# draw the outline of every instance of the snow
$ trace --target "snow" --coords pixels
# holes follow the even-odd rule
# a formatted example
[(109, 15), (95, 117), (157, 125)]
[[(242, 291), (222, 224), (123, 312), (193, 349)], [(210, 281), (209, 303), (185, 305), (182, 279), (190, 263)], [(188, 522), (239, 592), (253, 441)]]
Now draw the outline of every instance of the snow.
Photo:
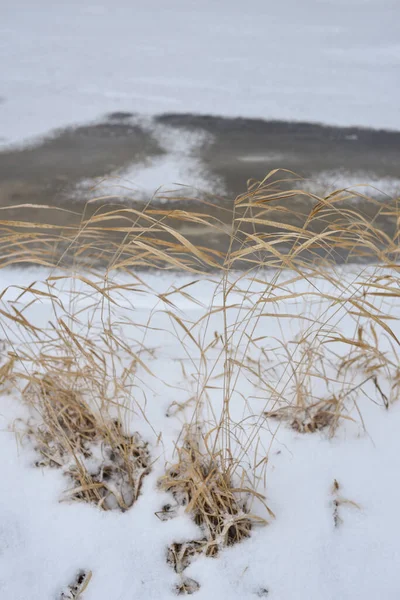
[(393, 177), (383, 177), (371, 172), (361, 171), (355, 171), (351, 172), (344, 169), (340, 170), (332, 170), (320, 171), (317, 176), (299, 182), (297, 186), (311, 193), (324, 197), (337, 190), (345, 188), (360, 194), (364, 194), (370, 197), (383, 196), (387, 199), (399, 197), (400, 191), (400, 179)]
[[(30, 444), (10, 431), (13, 427), (21, 432), (20, 418), (26, 418), (27, 411), (17, 392), (0, 396), (0, 445), (3, 492), (0, 496), (0, 597), (15, 600), (57, 598), (79, 569), (90, 569), (93, 575), (82, 600), (123, 600), (176, 597), (173, 588), (179, 578), (166, 562), (166, 547), (173, 542), (200, 538), (200, 531), (185, 513), (162, 523), (155, 514), (171, 497), (156, 488), (156, 481), (173, 455), (174, 444), (181, 429), (184, 413), (165, 417), (169, 404), (190, 399), (204, 375), (195, 345), (179, 329), (166, 310), (189, 322), (197, 321), (209, 306), (220, 307), (222, 299), (217, 277), (203, 278), (144, 273), (141, 284), (121, 275), (121, 281), (132, 285), (119, 298), (111, 319), (125, 339), (140, 340), (153, 353), (145, 356), (146, 365), (159, 376), (151, 379), (141, 368), (139, 375), (143, 393), (142, 405), (146, 419), (136, 409), (132, 424), (150, 444), (155, 463), (136, 504), (125, 513), (104, 512), (83, 503), (58, 502), (67, 484), (59, 470), (34, 468), (36, 456)], [(261, 481), (258, 491), (266, 494), (268, 504), (277, 516), (265, 527), (255, 528), (249, 540), (222, 551), (217, 559), (199, 557), (184, 571), (201, 585), (195, 597), (200, 600), (255, 599), (266, 589), (271, 600), (334, 600), (338, 598), (353, 600), (397, 599), (399, 593), (398, 574), (400, 527), (398, 517), (400, 486), (396, 483), (400, 452), (400, 407), (396, 402), (386, 411), (371, 387), (357, 397), (366, 430), (353, 410), (354, 421), (343, 421), (332, 440), (325, 432), (301, 434), (271, 419), (260, 432), (260, 453), (269, 448), (265, 490)], [(326, 322), (325, 333), (339, 329), (350, 335), (355, 321), (328, 304), (306, 296), (301, 299), (288, 298), (267, 311), (297, 314), (299, 318), (262, 317), (256, 337), (266, 335), (265, 344), (275, 346), (277, 341), (291, 341), (308, 326), (300, 317), (323, 316)], [(49, 274), (44, 269), (18, 270), (1, 270), (1, 290), (11, 286), (1, 300), (2, 310), (16, 305), (31, 322), (43, 328), (54, 316), (52, 304), (43, 297), (31, 305), (31, 293), (18, 299), (22, 287), (36, 280), (35, 289), (47, 289), (42, 283)], [(57, 298), (84, 323), (101, 327), (101, 311), (92, 308), (98, 300), (92, 288), (90, 296), (71, 296), (71, 291), (88, 291), (84, 281), (59, 280)], [(232, 402), (232, 423), (242, 423), (247, 410), (258, 418), (269, 404), (266, 389), (260, 389), (244, 374)], [(208, 354), (206, 370), (211, 379), (208, 394), (216, 413), (222, 401), (218, 375), (224, 364), (218, 344)], [(206, 345), (223, 326), (221, 312), (216, 312), (209, 321), (193, 329), (193, 335)], [(338, 271), (349, 292), (356, 291), (360, 278), (370, 271), (346, 267)], [(240, 308), (241, 293), (238, 286), (230, 298), (232, 309), (227, 323), (234, 324), (251, 306), (247, 299)], [(341, 503), (338, 509), (343, 523), (334, 528), (332, 484), (336, 478), (340, 485), (340, 496), (357, 504)], [(17, 346), (25, 341), (13, 323), (1, 319), (2, 336)], [(316, 289), (303, 281), (284, 284), (291, 274), (283, 274), (281, 294), (291, 290), (304, 293)], [(163, 304), (155, 295), (191, 283), (185, 290), (195, 301), (177, 292), (169, 297), (175, 306)], [(260, 293), (272, 278), (266, 271), (252, 288)], [(121, 326), (126, 315), (134, 314), (134, 326)], [(283, 380), (278, 382), (290, 400), (291, 387)], [(328, 282), (318, 282), (318, 288), (333, 292)], [(254, 503), (253, 511), (265, 518), (261, 505)], [(249, 350), (248, 358), (257, 358), (257, 351)], [(239, 359), (241, 343), (233, 345)], [(278, 351), (275, 362), (283, 361), (283, 354)], [(140, 325), (151, 323), (145, 334)], [(154, 291), (145, 294), (145, 284)], [(390, 322), (398, 334), (398, 323)], [(251, 452), (244, 462), (255, 457)], [(375, 306), (385, 308), (382, 300)], [(390, 308), (395, 315), (398, 307)]]
[[(171, 143), (172, 152), (144, 163), (135, 164), (117, 175), (96, 179), (86, 179), (76, 186), (76, 198), (82, 201), (82, 194), (86, 201), (106, 197), (127, 198), (145, 201), (150, 200), (165, 203), (178, 196), (200, 198), (203, 193), (223, 195), (226, 191), (223, 181), (213, 176), (201, 159), (195, 156), (197, 143), (188, 136), (185, 146), (181, 143), (178, 151), (174, 142)], [(378, 199), (388, 199), (397, 198), (400, 194), (400, 179), (393, 177), (383, 177), (363, 171), (350, 172), (345, 170), (328, 170), (319, 172), (313, 178), (297, 180), (295, 187), (324, 198), (339, 189), (346, 189), (355, 193)], [(266, 157), (254, 155), (239, 157), (244, 162), (251, 162), (256, 158), (262, 163)], [(285, 157), (275, 153), (276, 164), (284, 164)], [(357, 196), (352, 200), (357, 203)], [(171, 140), (177, 139), (171, 136)], [(184, 184), (190, 181), (190, 185)]]
[(165, 154), (155, 157), (151, 157), (133, 165), (115, 175), (99, 179), (85, 179), (76, 186), (76, 198), (82, 200), (82, 192), (86, 200), (98, 198), (100, 196), (115, 196), (119, 198), (126, 196), (147, 200), (155, 195), (161, 202), (166, 202), (168, 197), (183, 195), (187, 197), (192, 192), (198, 197), (201, 192), (216, 194), (223, 194), (225, 190), (223, 183), (220, 178), (214, 176), (200, 158), (197, 151), (208, 144), (211, 137), (204, 132), (194, 132), (187, 129), (181, 129), (178, 134), (171, 127), (153, 123), (148, 119), (141, 118), (131, 119), (150, 131)]
[(398, 97), (400, 48), (398, 40), (399, 3), (395, 0), (327, 0), (323, 2), (288, 0), (277, 1), (251, 0), (245, 4), (236, 1), (154, 0), (94, 0), (90, 3), (76, 0), (57, 4), (49, 0), (3, 0), (0, 7), (0, 61), (2, 65), (2, 80), (0, 86), (0, 141), (3, 146), (32, 140), (58, 127), (91, 121), (108, 112), (129, 111), (151, 115), (166, 112), (189, 112), (274, 119), (302, 120), (342, 125), (356, 125), (400, 129), (400, 118), (394, 98)]
[[(0, 6), (0, 147), (30, 143), (58, 128), (97, 120), (114, 111), (134, 112), (145, 119), (165, 111), (308, 121), (400, 130), (400, 114), (398, 110), (400, 46), (398, 40), (400, 6), (397, 0), (298, 0), (236, 2), (180, 0), (102, 0), (56, 3), (45, 0), (3, 0)], [(370, 381), (357, 398), (365, 430), (354, 407), (331, 440), (325, 432), (302, 434), (262, 414), (271, 407), (268, 384), (270, 379), (289, 403), (294, 393), (289, 376), (273, 379), (286, 360), (282, 343), (293, 349), (293, 359), (298, 359), (298, 347), (293, 343), (306, 329), (309, 317), (325, 319), (328, 331), (354, 332), (355, 322), (327, 303), (305, 296), (266, 305), (270, 315), (258, 326), (273, 364), (264, 366), (264, 388), (246, 374), (238, 378), (232, 400), (233, 451), (238, 453), (255, 423), (265, 423), (259, 433), (259, 447), (251, 446), (241, 459), (245, 467), (268, 455), (265, 487), (262, 479), (258, 488), (277, 517), (272, 520), (256, 501), (251, 510), (270, 521), (267, 527), (256, 527), (247, 541), (223, 550), (217, 558), (198, 557), (184, 573), (199, 583), (198, 600), (250, 600), (268, 595), (271, 600), (372, 600), (398, 600), (400, 486), (396, 482), (400, 452), (400, 406), (395, 402), (386, 410)], [(209, 382), (204, 420), (211, 427), (222, 405), (221, 380), (225, 359), (219, 342), (208, 351), (205, 365), (194, 343), (181, 329), (170, 313), (189, 323), (198, 322), (210, 306), (223, 306), (218, 279), (150, 273), (140, 275), (151, 291), (138, 281), (130, 284), (113, 309), (113, 325), (121, 338), (150, 349), (143, 361), (157, 375), (154, 379), (141, 366), (128, 426), (148, 441), (154, 463), (135, 505), (125, 513), (105, 512), (85, 503), (59, 502), (69, 484), (59, 469), (34, 468), (37, 455), (21, 431), (30, 414), (18, 391), (0, 392), (0, 441), (2, 492), (0, 496), (0, 597), (5, 600), (56, 600), (81, 568), (93, 573), (82, 600), (173, 599), (178, 577), (166, 562), (166, 548), (173, 542), (197, 539), (203, 534), (184, 511), (164, 523), (155, 515), (172, 496), (157, 489), (157, 482), (174, 456), (175, 445), (193, 406), (174, 414), (170, 405), (187, 401)], [(179, 129), (179, 137), (157, 124), (155, 134), (167, 154), (128, 169), (113, 180), (82, 182), (84, 190), (98, 184), (95, 194), (120, 194), (125, 186), (143, 195), (163, 184), (185, 183), (222, 194), (221, 181), (211, 180), (196, 154), (208, 138)], [(35, 288), (45, 290), (46, 269), (0, 270), (0, 308), (8, 311), (15, 305), (38, 327), (49, 327), (55, 308), (44, 296), (32, 304), (32, 293), (19, 298), (21, 288), (36, 280)], [(78, 315), (83, 328), (101, 331), (103, 314), (96, 293), (81, 281), (58, 280), (57, 298)], [(311, 191), (369, 182), (390, 195), (400, 191), (397, 179), (329, 171), (321, 174)], [(193, 328), (198, 342), (204, 347), (224, 328), (221, 311)], [(1, 315), (0, 336), (11, 346), (27, 348), (33, 339)], [(228, 323), (232, 326), (247, 316), (250, 304), (234, 289)], [(244, 356), (240, 327), (231, 341), (239, 360), (259, 359), (259, 346)], [(333, 480), (340, 482), (340, 496), (352, 502), (338, 505), (342, 524), (334, 527)], [(343, 280), (353, 292), (361, 272), (343, 268)], [(304, 293), (310, 291), (305, 281), (287, 285), (287, 290)], [(168, 291), (175, 306), (160, 301), (156, 294)], [(264, 161), (266, 156), (242, 155), (241, 161)], [(322, 384), (316, 377), (311, 392), (318, 398)], [(186, 284), (195, 301), (175, 290)], [(296, 316), (287, 319), (272, 316), (278, 311)], [(398, 306), (382, 307), (398, 315)], [(397, 393), (385, 382), (387, 395)], [(331, 394), (341, 389), (332, 383)], [(125, 321), (134, 314), (133, 325)]]

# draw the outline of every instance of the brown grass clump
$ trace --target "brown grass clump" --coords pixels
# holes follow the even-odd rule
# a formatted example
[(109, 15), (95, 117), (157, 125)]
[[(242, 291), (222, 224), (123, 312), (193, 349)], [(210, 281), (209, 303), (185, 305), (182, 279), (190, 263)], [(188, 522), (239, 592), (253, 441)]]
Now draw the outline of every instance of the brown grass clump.
[(69, 388), (61, 377), (45, 375), (29, 383), (25, 391), (25, 399), (37, 409), (44, 423), (38, 426), (34, 433), (38, 443), (37, 449), (43, 457), (37, 466), (62, 466), (65, 457), (71, 454), (89, 456), (88, 446), (98, 438), (98, 429), (97, 418), (80, 396), (79, 392)]
[(150, 469), (150, 458), (147, 446), (137, 434), (131, 436), (124, 434), (119, 420), (105, 421), (100, 414), (90, 408), (79, 391), (72, 389), (59, 377), (46, 375), (29, 383), (25, 391), (25, 398), (35, 409), (40, 418), (39, 424), (35, 419), (29, 425), (28, 434), (34, 441), (35, 447), (40, 456), (36, 466), (61, 467), (75, 486), (66, 493), (67, 498), (93, 503), (104, 510), (117, 509), (124, 511), (130, 508), (139, 495), (143, 479)]
[(304, 408), (296, 407), (285, 407), (269, 412), (264, 413), (267, 417), (287, 421), (294, 430), (300, 433), (312, 433), (329, 428), (332, 435), (337, 427), (341, 416), (341, 403), (337, 398), (332, 399), (319, 401)]
[(190, 563), (193, 557), (199, 554), (213, 557), (217, 555), (222, 548), (238, 543), (249, 537), (252, 527), (256, 523), (265, 523), (265, 521), (250, 514), (246, 507), (246, 503), (240, 500), (240, 492), (249, 490), (241, 490), (234, 487), (230, 475), (222, 470), (217, 459), (201, 452), (198, 436), (187, 431), (183, 445), (178, 451), (178, 460), (159, 481), (160, 488), (172, 493), (177, 506), (184, 507), (201, 529), (204, 535), (203, 539), (181, 543), (173, 543), (168, 549), (167, 560), (179, 575)]
[[(282, 366), (288, 371), (288, 384), (284, 387), (285, 393), (290, 399), (285, 405), (265, 412), (266, 417), (284, 421), (289, 423), (292, 429), (301, 433), (312, 433), (326, 429), (333, 435), (345, 411), (342, 394), (329, 394), (330, 378), (328, 371), (330, 361), (317, 335), (311, 342), (301, 336), (299, 340), (290, 343), (285, 346), (285, 361)], [(321, 388), (321, 383), (327, 394), (327, 398), (319, 398), (315, 389)], [(290, 350), (290, 346), (294, 346), (294, 350)]]
[[(395, 362), (397, 354), (393, 344), (387, 339), (391, 352), (379, 350), (379, 342), (374, 325), (369, 323), (373, 338), (368, 343), (362, 326), (357, 326), (357, 339), (340, 335), (316, 336), (313, 343), (314, 347), (308, 346), (307, 351), (297, 358), (294, 353), (289, 356), (288, 365), (294, 372), (288, 379), (293, 381), (291, 386), (285, 386), (285, 391), (292, 400), (281, 406), (265, 412), (266, 417), (287, 422), (296, 431), (303, 433), (313, 433), (317, 431), (328, 430), (330, 436), (334, 435), (340, 423), (345, 419), (352, 420), (351, 411), (355, 406), (362, 423), (362, 416), (357, 401), (358, 394), (366, 390), (369, 383), (373, 385), (378, 399), (388, 409), (398, 393), (399, 369)], [(333, 352), (331, 347), (341, 341), (342, 349), (339, 354)], [(390, 397), (384, 391), (389, 385)], [(324, 349), (332, 352), (329, 358)], [(315, 388), (319, 390), (320, 397), (315, 393)]]
[[(0, 310), (4, 318), (0, 323), (8, 342), (8, 360), (0, 366), (0, 383), (7, 382), (11, 389), (20, 392), (33, 415), (23, 427), (39, 455), (36, 466), (61, 468), (72, 484), (65, 498), (93, 503), (105, 510), (118, 509), (124, 511), (131, 507), (139, 495), (144, 477), (150, 470), (149, 448), (138, 433), (128, 434), (122, 425), (128, 422), (135, 412), (136, 371), (139, 364), (146, 370), (146, 366), (140, 356), (145, 347), (130, 338), (128, 344), (122, 335), (119, 320), (113, 328), (114, 318), (111, 308), (117, 302), (110, 297), (106, 281), (98, 283), (83, 276), (66, 275), (49, 277), (45, 282), (32, 284), (25, 288), (17, 288), (17, 300), (4, 302)], [(39, 325), (30, 321), (29, 309), (44, 301), (48, 304), (48, 321)], [(65, 306), (60, 300), (57, 285), (66, 281), (69, 286)], [(99, 324), (93, 324), (94, 314), (100, 314)], [(0, 303), (8, 294), (7, 289), (0, 294)], [(20, 305), (29, 307), (27, 311), (19, 311)]]

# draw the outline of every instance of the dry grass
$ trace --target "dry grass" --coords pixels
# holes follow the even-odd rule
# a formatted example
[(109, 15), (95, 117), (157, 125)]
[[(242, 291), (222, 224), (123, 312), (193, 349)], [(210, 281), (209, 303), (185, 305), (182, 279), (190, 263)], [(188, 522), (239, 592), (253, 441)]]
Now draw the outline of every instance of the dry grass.
[[(240, 500), (240, 496), (251, 490), (235, 488), (230, 475), (222, 470), (217, 457), (213, 456), (202, 450), (198, 432), (186, 431), (184, 443), (178, 450), (178, 460), (159, 481), (161, 489), (171, 492), (177, 507), (181, 506), (190, 514), (205, 536), (199, 540), (172, 544), (168, 550), (168, 561), (178, 574), (182, 574), (195, 555), (216, 556), (222, 548), (238, 543), (249, 537), (252, 527), (255, 523), (265, 523), (265, 521), (249, 513), (244, 499)], [(174, 514), (174, 509), (169, 505), (162, 515), (163, 520)]]
[(0, 354), (0, 391), (7, 391), (7, 385), (9, 385), (12, 379), (12, 374), (14, 369), (15, 357), (11, 356), (12, 357), (2, 356)]
[[(70, 279), (84, 284), (86, 292), (75, 292), (75, 299), (99, 297), (90, 307), (92, 315), (101, 310), (102, 331), (94, 336), (91, 322), (79, 322), (79, 311), (68, 313), (69, 319), (59, 318), (60, 302), (55, 291), (56, 273), (48, 277), (46, 293), (33, 284), (20, 292), (25, 302), (39, 302), (44, 293), (51, 300), (54, 317), (51, 332), (35, 326), (17, 305), (0, 307), (3, 329), (18, 328), (24, 341), (19, 347), (14, 341), (7, 362), (0, 367), (0, 385), (11, 381), (24, 382), (25, 398), (36, 408), (41, 420), (30, 427), (42, 464), (61, 466), (75, 482), (69, 496), (90, 501), (104, 508), (128, 509), (138, 496), (142, 479), (150, 467), (149, 449), (139, 436), (125, 434), (122, 423), (134, 391), (143, 388), (136, 371), (153, 375), (145, 358), (152, 351), (141, 342), (136, 349), (122, 340), (113, 322), (112, 311), (131, 291), (139, 289), (157, 299), (194, 372), (195, 388), (187, 402), (175, 403), (171, 417), (184, 416), (188, 425), (174, 465), (169, 467), (159, 486), (172, 494), (176, 506), (184, 506), (202, 530), (202, 539), (171, 545), (167, 558), (181, 576), (194, 554), (216, 555), (222, 548), (248, 538), (253, 524), (264, 520), (251, 514), (253, 501), (266, 504), (257, 487), (265, 485), (269, 448), (261, 445), (262, 432), (276, 420), (288, 422), (299, 432), (335, 431), (344, 420), (362, 419), (361, 397), (369, 397), (387, 407), (398, 398), (400, 380), (397, 349), (396, 312), (390, 313), (400, 295), (398, 255), (400, 213), (396, 199), (381, 204), (356, 192), (340, 190), (323, 199), (301, 190), (286, 190), (279, 182), (290, 174), (273, 172), (263, 182), (251, 184), (247, 192), (234, 201), (231, 213), (220, 218), (206, 202), (195, 204), (193, 210), (167, 209), (149, 205), (141, 209), (115, 207), (87, 210), (78, 226), (63, 227), (48, 223), (0, 222), (1, 266), (30, 264), (82, 269)], [(153, 268), (205, 276), (218, 283), (219, 301), (214, 297), (199, 319), (191, 323), (174, 304), (178, 297), (200, 304), (189, 284), (163, 293), (147, 289), (138, 272)], [(196, 240), (196, 227), (218, 237), (219, 244), (200, 245)], [(183, 578), (176, 591), (187, 594), (197, 584)], [(101, 448), (101, 459), (94, 470), (88, 467), (95, 448)], [(298, 330), (289, 339), (284, 337), (282, 324), (288, 322)], [(344, 277), (340, 264), (353, 263), (355, 272)], [(177, 507), (168, 507), (159, 513), (161, 519), (173, 515)], [(118, 283), (112, 275), (123, 272), (131, 283)], [(117, 364), (119, 354), (129, 358), (121, 369)], [(143, 333), (152, 328), (150, 316)], [(134, 306), (130, 318), (135, 321)]]
[(333, 497), (332, 506), (333, 504), (333, 520), (335, 528), (339, 527), (343, 522), (343, 520), (340, 514), (340, 508), (344, 506), (355, 508), (361, 511), (361, 507), (355, 502), (346, 498), (341, 495), (341, 487), (338, 481), (335, 479), (333, 483), (331, 492)]
[(60, 467), (73, 485), (66, 494), (66, 498), (79, 500), (94, 504), (105, 510), (115, 509), (128, 510), (136, 500), (140, 492), (143, 479), (150, 471), (150, 458), (147, 445), (138, 434), (125, 435), (119, 420), (106, 421), (103, 416), (92, 409), (77, 390), (71, 389), (70, 385), (59, 377), (45, 376), (30, 381), (24, 392), (25, 399), (38, 415), (39, 419), (33, 418), (28, 425), (27, 434), (32, 439), (36, 450), (40, 456), (36, 464), (40, 467)]
[(163, 490), (171, 493), (176, 506), (168, 504), (158, 515), (162, 521), (173, 517), (182, 506), (191, 516), (202, 532), (201, 539), (172, 543), (167, 549), (167, 561), (179, 576), (180, 580), (175, 589), (178, 595), (191, 594), (199, 589), (199, 584), (194, 580), (184, 576), (184, 571), (195, 557), (201, 555), (216, 557), (223, 548), (240, 542), (248, 538), (254, 525), (266, 524), (265, 520), (249, 513), (246, 497), (255, 491), (235, 487), (231, 475), (221, 468), (219, 457), (207, 452), (205, 441), (201, 436), (198, 429), (186, 429), (182, 446), (177, 451), (177, 462), (168, 469), (166, 474), (159, 480), (159, 486)]
[[(59, 467), (68, 479), (68, 490), (63, 499), (78, 500), (93, 503), (103, 510), (118, 509), (124, 511), (131, 507), (140, 493), (143, 480), (151, 468), (148, 445), (137, 431), (133, 433), (130, 418), (136, 407), (135, 394), (137, 365), (141, 363), (141, 347), (128, 346), (117, 338), (117, 329), (109, 326), (114, 317), (109, 306), (102, 306), (102, 299), (83, 308), (72, 299), (70, 306), (64, 306), (57, 299), (52, 284), (48, 282), (49, 290), (43, 291), (30, 286), (20, 294), (33, 296), (33, 300), (26, 305), (31, 308), (44, 297), (52, 302), (49, 325), (39, 328), (33, 325), (15, 308), (17, 304), (13, 303), (9, 318), (19, 339), (8, 343), (8, 356), (1, 371), (3, 388), (19, 391), (32, 416), (25, 424), (18, 423), (20, 433), (33, 444), (38, 454), (37, 467)], [(87, 315), (96, 310), (104, 313), (99, 327), (95, 327)], [(77, 292), (78, 300), (88, 301), (91, 296), (81, 290)], [(11, 330), (2, 323), (4, 332), (9, 335)]]

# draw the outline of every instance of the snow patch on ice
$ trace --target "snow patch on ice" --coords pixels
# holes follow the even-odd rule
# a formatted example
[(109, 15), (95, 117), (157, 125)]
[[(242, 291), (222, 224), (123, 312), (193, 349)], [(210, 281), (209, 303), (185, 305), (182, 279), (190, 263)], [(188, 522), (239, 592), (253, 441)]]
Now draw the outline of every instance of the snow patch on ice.
[(212, 142), (212, 135), (205, 132), (197, 132), (186, 129), (177, 130), (171, 127), (163, 125), (152, 125), (148, 119), (141, 118), (138, 121), (142, 127), (148, 127), (165, 153), (156, 157), (148, 157), (141, 163), (137, 163), (114, 175), (101, 179), (86, 179), (76, 187), (76, 198), (93, 199), (100, 196), (113, 196), (119, 198), (135, 198), (141, 200), (150, 198), (154, 195), (160, 202), (166, 202), (170, 197), (183, 196), (189, 196), (193, 193), (224, 194), (224, 186), (221, 179), (212, 174), (200, 157), (199, 152), (203, 146)]
[(345, 188), (362, 194), (366, 194), (373, 197), (380, 196), (394, 198), (400, 196), (400, 178), (390, 177), (383, 177), (373, 173), (361, 171), (351, 172), (344, 170), (327, 170), (318, 173), (318, 176), (302, 181), (297, 182), (296, 186), (318, 195), (325, 196), (334, 191)]

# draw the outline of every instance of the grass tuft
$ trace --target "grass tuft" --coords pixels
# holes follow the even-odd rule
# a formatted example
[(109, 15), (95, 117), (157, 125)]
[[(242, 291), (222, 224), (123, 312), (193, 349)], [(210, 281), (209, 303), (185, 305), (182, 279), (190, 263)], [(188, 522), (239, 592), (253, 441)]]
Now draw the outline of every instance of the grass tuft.
[(228, 473), (222, 470), (217, 457), (208, 456), (202, 452), (198, 433), (186, 431), (184, 443), (178, 450), (178, 460), (159, 481), (160, 489), (171, 493), (177, 506), (184, 507), (186, 511), (200, 528), (203, 533), (204, 537), (199, 540), (182, 543), (173, 543), (168, 550), (168, 561), (178, 574), (182, 573), (190, 563), (193, 557), (199, 554), (214, 557), (225, 547), (238, 543), (249, 537), (252, 528), (255, 523), (259, 524), (265, 521), (250, 514), (244, 501), (240, 499), (240, 490), (235, 487)]
[(60, 467), (73, 485), (65, 494), (63, 498), (83, 501), (95, 504), (104, 510), (118, 509), (122, 511), (128, 510), (139, 496), (143, 480), (150, 470), (150, 457), (148, 447), (138, 434), (126, 435), (119, 421), (105, 421), (102, 415), (91, 408), (79, 392), (70, 388), (61, 378), (47, 375), (29, 383), (25, 390), (25, 399), (34, 410), (39, 419), (35, 418), (28, 423), (27, 433), (40, 457), (36, 463), (38, 467)]

